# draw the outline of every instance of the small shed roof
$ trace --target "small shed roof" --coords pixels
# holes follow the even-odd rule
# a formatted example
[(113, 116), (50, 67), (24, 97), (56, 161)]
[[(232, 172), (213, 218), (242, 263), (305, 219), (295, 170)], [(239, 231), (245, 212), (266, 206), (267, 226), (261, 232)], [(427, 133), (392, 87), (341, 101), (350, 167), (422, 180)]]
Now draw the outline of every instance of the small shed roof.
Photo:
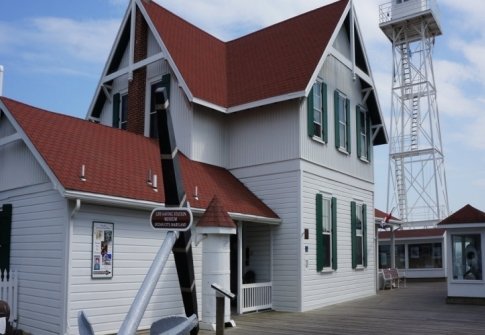
[(437, 224), (441, 226), (450, 225), (455, 225), (478, 224), (485, 224), (485, 213), (479, 210), (468, 204), (463, 207)]
[(238, 228), (234, 222), (225, 209), (222, 203), (216, 194), (212, 199), (207, 208), (207, 209), (198, 222), (197, 227), (206, 227), (229, 228)]

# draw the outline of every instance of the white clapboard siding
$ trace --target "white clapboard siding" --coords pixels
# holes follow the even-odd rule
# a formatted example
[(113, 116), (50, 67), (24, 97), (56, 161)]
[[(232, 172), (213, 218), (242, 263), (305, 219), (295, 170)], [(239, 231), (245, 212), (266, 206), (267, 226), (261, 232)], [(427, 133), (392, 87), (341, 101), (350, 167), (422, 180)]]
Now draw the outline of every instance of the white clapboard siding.
[[(23, 141), (19, 140), (2, 146), (0, 146), (0, 160), (1, 164), (0, 183), (0, 192), (24, 187), (30, 185), (48, 182), (48, 178), (44, 171), (26, 146)], [(6, 118), (2, 118), (0, 121), (5, 121)], [(4, 122), (0, 122), (1, 125)]]
[[(330, 174), (319, 168), (308, 166), (307, 171), (303, 171), (302, 183), (303, 193), (302, 201), (303, 221), (303, 228), (309, 230), (309, 239), (304, 241), (309, 249), (305, 256), (303, 275), (303, 310), (309, 310), (337, 303), (375, 294), (375, 270), (373, 198), (372, 185), (344, 175), (339, 176)], [(317, 193), (324, 193), (337, 199), (337, 244), (338, 266), (337, 271), (317, 272), (316, 267), (316, 210), (315, 199)], [(350, 206), (351, 200), (367, 204), (367, 251), (368, 267), (363, 270), (353, 270), (351, 264), (351, 253)]]
[(299, 154), (299, 117), (298, 112), (300, 104), (299, 100), (296, 99), (280, 103), (265, 106), (251, 110), (236, 113), (230, 116), (228, 131), (229, 137), (229, 169), (234, 169), (272, 162), (278, 162), (297, 158)]
[(287, 162), (263, 165), (242, 169), (237, 169), (231, 171), (254, 193), (276, 212), (283, 222), (278, 226), (271, 226), (273, 262), (272, 272), (273, 292), (273, 309), (287, 311), (298, 311), (300, 302), (300, 242), (299, 203), (300, 189), (299, 182), (298, 161)]
[(62, 326), (62, 308), (64, 299), (63, 292), (63, 282), (65, 278), (65, 254), (64, 250), (67, 225), (67, 203), (53, 188), (50, 182), (20, 189), (10, 192), (4, 192), (3, 196), (8, 196), (8, 201), (13, 207), (11, 245), (11, 267), (16, 269), (19, 275), (18, 290), (18, 327), (34, 334), (47, 335), (60, 334)]
[(194, 109), (192, 133), (193, 143), (192, 142), (193, 154), (193, 159), (202, 162), (218, 166), (226, 167), (227, 165), (228, 148), (229, 148), (228, 116), (214, 111), (202, 106), (196, 106)]
[[(69, 316), (70, 334), (77, 334), (77, 315), (80, 310), (84, 310), (92, 324), (96, 333), (113, 333), (117, 332), (128, 311), (155, 256), (163, 242), (164, 233), (153, 230), (149, 224), (150, 211), (141, 211), (84, 205), (74, 219), (71, 253), (71, 273), (69, 293), (70, 307)], [(169, 259), (154, 292), (140, 325), (141, 328), (149, 328), (152, 323), (163, 316), (178, 314), (183, 314), (183, 307), (177, 275), (172, 254)], [(94, 221), (109, 222), (114, 223), (113, 244), (113, 277), (109, 279), (91, 279), (92, 226)], [(195, 274), (200, 273), (200, 249), (194, 247), (194, 256)], [(196, 277), (199, 283), (201, 278)]]
[[(313, 140), (307, 135), (307, 101), (301, 105), (300, 114), (300, 127), (301, 157), (316, 164), (370, 181), (374, 178), (373, 164), (365, 162), (359, 159), (357, 155), (356, 132), (356, 106), (362, 103), (363, 94), (362, 93), (360, 82), (352, 80), (352, 75), (350, 69), (337, 60), (334, 56), (330, 55), (327, 58), (318, 76), (327, 84), (327, 91), (328, 143), (324, 143)], [(337, 150), (335, 146), (335, 136), (334, 95), (334, 90), (338, 90), (345, 94), (350, 100), (350, 119), (351, 127), (350, 131), (351, 139), (351, 154), (347, 155)]]

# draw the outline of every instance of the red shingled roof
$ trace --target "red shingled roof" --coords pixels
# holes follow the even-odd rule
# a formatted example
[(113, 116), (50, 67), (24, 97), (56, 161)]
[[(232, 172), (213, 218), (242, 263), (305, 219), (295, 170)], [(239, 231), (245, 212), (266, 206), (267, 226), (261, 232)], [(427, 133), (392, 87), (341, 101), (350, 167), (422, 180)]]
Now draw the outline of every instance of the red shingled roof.
[[(440, 237), (444, 235), (445, 229), (433, 228), (427, 229), (417, 229), (399, 230), (395, 231), (395, 238), (423, 238)], [(380, 239), (390, 239), (391, 235), (391, 231), (379, 231), (378, 235)]]
[(452, 224), (460, 224), (481, 223), (485, 223), (485, 213), (479, 210), (468, 204), (462, 208), (440, 222), (439, 225)]
[(229, 42), (223, 42), (187, 22), (153, 2), (142, 2), (148, 14), (194, 97), (225, 107), (230, 107), (305, 90), (349, 1), (341, 0), (331, 4), (303, 14)]
[[(78, 191), (139, 200), (158, 202), (164, 202), (164, 198), (158, 145), (157, 141), (125, 131), (93, 123), (80, 119), (36, 108), (4, 97), (0, 98), (57, 178), (66, 190)], [(251, 192), (236, 178), (228, 171), (222, 168), (190, 160), (181, 154), (181, 168), (188, 200), (193, 208), (206, 208), (214, 195), (218, 195), (224, 207), (230, 212), (273, 218), (279, 217)], [(149, 170), (158, 175), (159, 186), (157, 193), (146, 183)], [(80, 180), (81, 165), (85, 165), (86, 182)], [(198, 200), (192, 197), (196, 185), (200, 194)]]
[(217, 195), (215, 195), (208, 206), (206, 211), (203, 215), (199, 220), (197, 224), (198, 227), (207, 227), (230, 228), (238, 228), (234, 222), (227, 212), (219, 199)]

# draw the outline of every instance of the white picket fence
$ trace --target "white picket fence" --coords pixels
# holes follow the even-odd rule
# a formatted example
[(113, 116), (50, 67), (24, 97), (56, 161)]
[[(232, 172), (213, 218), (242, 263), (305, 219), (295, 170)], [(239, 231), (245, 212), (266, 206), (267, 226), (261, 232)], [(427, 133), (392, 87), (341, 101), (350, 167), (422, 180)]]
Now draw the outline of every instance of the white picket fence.
[(242, 304), (241, 313), (245, 313), (253, 311), (257, 311), (272, 308), (272, 282), (268, 282), (264, 283), (242, 284)]
[(10, 315), (9, 322), (16, 322), (17, 318), (18, 302), (18, 276), (17, 271), (10, 271), (10, 275), (5, 271), (2, 272), (4, 273), (0, 273), (0, 300), (6, 301), (10, 308)]

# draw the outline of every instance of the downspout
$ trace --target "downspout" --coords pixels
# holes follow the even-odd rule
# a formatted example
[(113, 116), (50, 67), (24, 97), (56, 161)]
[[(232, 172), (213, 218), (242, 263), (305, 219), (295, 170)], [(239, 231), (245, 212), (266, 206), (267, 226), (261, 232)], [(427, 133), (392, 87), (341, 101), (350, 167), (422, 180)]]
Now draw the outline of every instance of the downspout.
[(72, 253), (71, 242), (71, 238), (73, 234), (73, 224), (75, 215), (80, 211), (81, 205), (81, 199), (76, 199), (75, 205), (70, 215), (68, 225), (66, 240), (66, 246), (67, 256), (65, 262), (66, 270), (65, 291), (66, 297), (64, 300), (64, 314), (63, 327), (65, 335), (69, 335), (70, 333), (69, 315), (70, 305), (70, 289), (71, 273)]

